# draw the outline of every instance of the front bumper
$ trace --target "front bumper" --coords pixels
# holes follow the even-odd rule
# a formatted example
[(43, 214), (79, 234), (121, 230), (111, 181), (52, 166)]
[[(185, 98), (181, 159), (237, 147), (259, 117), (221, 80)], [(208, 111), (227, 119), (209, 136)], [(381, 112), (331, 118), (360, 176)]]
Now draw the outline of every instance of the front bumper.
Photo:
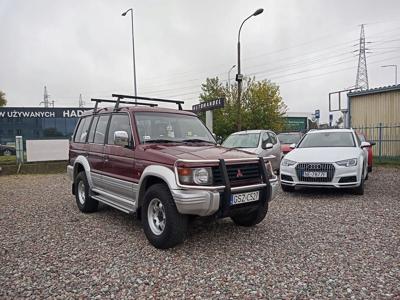
[[(359, 186), (361, 182), (361, 173), (358, 165), (353, 167), (342, 167), (335, 164), (334, 163), (335, 169), (334, 175), (331, 181), (327, 182), (307, 182), (299, 180), (296, 170), (294, 166), (287, 167), (281, 166), (281, 170), (280, 174), (281, 178), (281, 184), (294, 187), (298, 186), (309, 187), (315, 187), (338, 188), (350, 188)], [(355, 177), (356, 181), (346, 182), (340, 182), (341, 178), (348, 178), (351, 177)], [(290, 176), (292, 179), (292, 181), (286, 180), (285, 176)]]
[[(221, 210), (226, 204), (226, 192), (216, 190), (212, 191), (192, 189), (177, 189), (171, 191), (178, 211), (178, 213), (201, 216), (209, 216), (214, 214)], [(271, 202), (275, 197), (278, 186), (278, 180), (276, 177), (270, 180), (271, 191), (268, 193), (261, 193), (265, 198), (253, 203), (249, 203), (250, 206), (260, 201)], [(250, 192), (251, 191), (260, 190), (266, 187), (266, 184), (260, 184), (258, 185), (254, 185), (239, 187), (236, 189), (232, 187), (232, 193)]]

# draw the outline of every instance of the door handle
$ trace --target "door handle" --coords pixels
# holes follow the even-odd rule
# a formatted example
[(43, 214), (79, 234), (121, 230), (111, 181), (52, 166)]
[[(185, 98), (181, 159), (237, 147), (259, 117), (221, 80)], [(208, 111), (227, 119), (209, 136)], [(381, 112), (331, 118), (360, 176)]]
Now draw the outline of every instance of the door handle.
[(107, 155), (103, 155), (103, 160), (106, 162), (108, 162), (109, 158), (109, 156)]

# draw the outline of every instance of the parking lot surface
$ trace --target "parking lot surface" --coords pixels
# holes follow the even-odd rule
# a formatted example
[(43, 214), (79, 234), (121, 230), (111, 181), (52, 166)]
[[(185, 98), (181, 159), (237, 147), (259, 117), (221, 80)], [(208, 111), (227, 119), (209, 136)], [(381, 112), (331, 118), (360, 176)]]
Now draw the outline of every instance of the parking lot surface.
[(289, 194), (280, 192), (270, 208), (267, 218), (255, 228), (237, 227), (228, 219), (211, 222), (196, 219), (191, 226), (188, 238), (184, 244), (169, 250), (157, 250), (148, 243), (139, 221), (133, 217), (106, 206), (101, 206), (98, 212), (91, 214), (80, 213), (70, 192), (70, 183), (65, 175), (0, 176), (0, 298), (101, 298), (239, 298), (298, 298), (368, 298), (383, 299), (400, 298), (400, 169), (376, 168), (367, 182), (364, 196), (355, 196), (347, 191), (325, 190), (305, 190)]

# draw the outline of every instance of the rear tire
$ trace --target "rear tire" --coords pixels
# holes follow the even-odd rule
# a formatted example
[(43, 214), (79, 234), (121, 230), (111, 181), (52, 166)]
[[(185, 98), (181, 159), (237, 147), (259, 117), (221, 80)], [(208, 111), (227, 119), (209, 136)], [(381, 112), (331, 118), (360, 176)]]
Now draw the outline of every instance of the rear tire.
[(89, 184), (84, 171), (82, 171), (76, 176), (74, 184), (76, 201), (78, 207), (81, 212), (85, 213), (89, 213), (97, 211), (98, 207), (98, 201), (90, 197), (90, 189)]
[(155, 247), (161, 249), (166, 249), (171, 248), (181, 243), (185, 240), (188, 226), (188, 216), (179, 213), (173, 199), (168, 187), (164, 184), (160, 184), (159, 183), (151, 186), (146, 192), (144, 196), (144, 201), (141, 212), (143, 229), (148, 240)]
[(281, 184), (281, 187), (284, 192), (293, 192), (295, 191), (295, 187), (294, 186), (284, 185), (286, 184)]
[(251, 227), (256, 225), (263, 221), (268, 211), (268, 202), (267, 202), (262, 206), (260, 206), (260, 208), (249, 213), (238, 214), (234, 216), (230, 217), (236, 225), (247, 227)]

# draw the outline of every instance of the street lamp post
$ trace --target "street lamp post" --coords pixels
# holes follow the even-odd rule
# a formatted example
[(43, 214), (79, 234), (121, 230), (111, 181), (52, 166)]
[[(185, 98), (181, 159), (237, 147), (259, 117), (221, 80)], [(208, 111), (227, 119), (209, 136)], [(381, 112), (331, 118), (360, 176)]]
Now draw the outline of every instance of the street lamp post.
[(393, 64), (389, 65), (384, 65), (380, 67), (394, 67), (395, 71), (395, 85), (397, 85), (397, 66), (396, 64)]
[(243, 24), (249, 19), (254, 16), (256, 16), (262, 13), (263, 9), (261, 8), (256, 10), (253, 14), (248, 17), (242, 22), (238, 32), (237, 53), (238, 61), (237, 65), (238, 67), (236, 76), (236, 80), (238, 83), (238, 101), (237, 99), (238, 105), (237, 104), (238, 108), (237, 107), (238, 113), (238, 122), (237, 127), (239, 132), (241, 129), (241, 96), (242, 88), (243, 74), (241, 74), (241, 70), (240, 49), (240, 35)]
[[(137, 96), (137, 91), (136, 74), (135, 58), (135, 54), (134, 37), (134, 33), (133, 16), (133, 9), (131, 8), (129, 9), (123, 13), (122, 12), (122, 16), (126, 16), (126, 15), (130, 10), (131, 14), (132, 34), (132, 48), (133, 62), (133, 66), (134, 84), (134, 95)], [(137, 99), (135, 99), (135, 102), (137, 102)]]
[(232, 70), (237, 66), (235, 65), (234, 65), (229, 69), (228, 74), (228, 81), (229, 93), (231, 90), (231, 81), (230, 74)]

